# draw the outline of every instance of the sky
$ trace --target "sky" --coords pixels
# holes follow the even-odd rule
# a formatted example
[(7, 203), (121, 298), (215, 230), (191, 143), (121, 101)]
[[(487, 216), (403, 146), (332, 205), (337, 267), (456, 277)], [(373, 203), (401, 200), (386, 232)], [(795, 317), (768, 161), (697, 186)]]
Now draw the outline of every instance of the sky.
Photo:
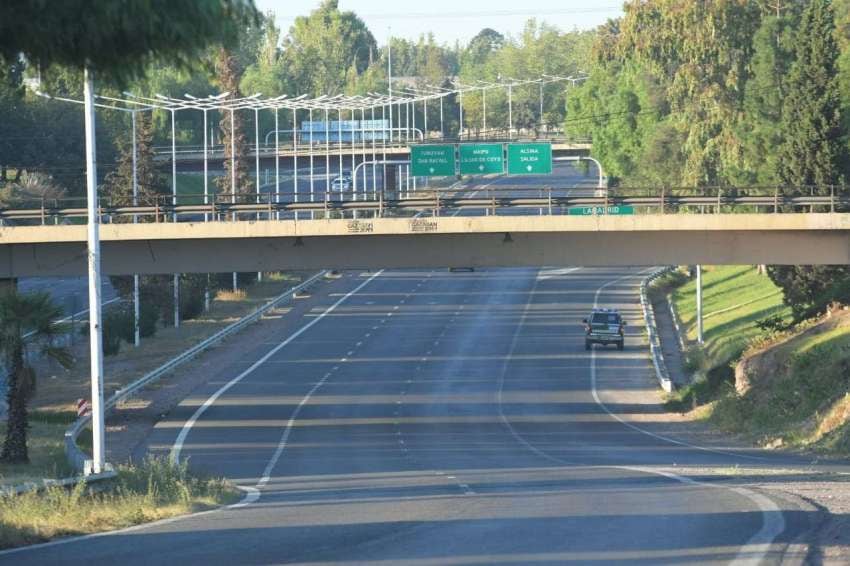
[[(574, 29), (590, 29), (622, 14), (622, 0), (522, 0), (509, 2), (504, 0), (420, 0), (412, 2), (408, 0), (339, 0), (340, 10), (356, 12), (366, 23), (380, 45), (384, 44), (391, 30), (392, 35), (416, 40), (420, 34), (432, 31), (438, 42), (452, 44), (456, 41), (467, 42), (483, 28), (490, 27), (506, 35), (518, 35), (524, 26), (525, 21), (533, 17), (568, 31)], [(262, 12), (274, 11), (279, 26), (286, 33), (297, 16), (306, 15), (319, 4), (319, 0), (254, 0), (257, 6)]]

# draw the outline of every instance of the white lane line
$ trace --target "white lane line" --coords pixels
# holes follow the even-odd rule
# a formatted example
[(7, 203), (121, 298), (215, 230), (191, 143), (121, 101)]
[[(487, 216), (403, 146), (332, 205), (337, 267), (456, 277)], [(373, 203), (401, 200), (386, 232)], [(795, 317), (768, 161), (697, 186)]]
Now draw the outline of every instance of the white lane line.
[(218, 399), (222, 395), (263, 364), (285, 347), (333, 311), (354, 294), (358, 292), (383, 272), (382, 270), (377, 272), (353, 290), (341, 298), (318, 316), (310, 321), (270, 351), (247, 369), (231, 380), (212, 395), (199, 407), (182, 428), (172, 448), (170, 457), (173, 462), (178, 462), (186, 438), (196, 422)]
[[(731, 564), (741, 565), (746, 564), (760, 564), (765, 560), (773, 542), (785, 529), (785, 521), (782, 511), (770, 498), (746, 488), (723, 486), (700, 482), (684, 476), (658, 470), (646, 470), (686, 484), (724, 488), (747, 498), (758, 508), (762, 515), (762, 527), (744, 544)], [(591, 378), (592, 394), (595, 401), (607, 414), (625, 426), (656, 439), (698, 450), (702, 450), (730, 456), (762, 460), (762, 458), (736, 454), (702, 447), (655, 434), (625, 421), (618, 415), (611, 411), (599, 397), (597, 386), (596, 349), (591, 350)], [(598, 306), (599, 297), (602, 291), (609, 286), (630, 277), (626, 276), (608, 282), (597, 289), (594, 299), (594, 309)]]
[[(651, 474), (667, 478), (683, 484), (716, 489), (724, 489), (745, 497), (751, 501), (762, 514), (762, 527), (742, 547), (732, 564), (740, 565), (761, 564), (769, 552), (774, 541), (785, 529), (785, 521), (782, 512), (776, 504), (766, 496), (744, 488), (703, 482), (656, 468), (635, 466), (612, 465), (590, 466), (575, 466), (566, 460), (551, 455), (528, 442), (512, 425), (505, 415), (503, 409), (503, 393), (507, 368), (516, 346), (520, 333), (528, 314), (539, 279), (536, 278), (513, 338), (509, 353), (505, 360), (500, 378), (497, 400), (500, 419), (513, 437), (530, 451), (544, 459), (557, 464), (569, 466), (573, 469), (612, 469)], [(626, 422), (608, 409), (600, 399), (597, 390), (596, 379), (595, 348), (591, 353), (591, 383), (594, 400), (606, 413), (622, 424), (638, 432), (660, 440), (699, 450), (714, 452), (718, 451), (684, 443), (656, 435)], [(595, 294), (594, 307), (598, 306), (598, 298), (602, 290), (613, 284), (631, 276), (624, 276), (602, 285)], [(720, 452), (721, 454), (742, 457), (736, 454)]]
[[(695, 445), (690, 443), (654, 433), (624, 420), (616, 414), (610, 411), (598, 395), (596, 384), (596, 349), (592, 347), (591, 354), (591, 372), (592, 394), (596, 403), (610, 416), (628, 428), (662, 441), (673, 444), (693, 449), (712, 453), (727, 456), (751, 460), (767, 460), (760, 457), (735, 453), (717, 449)], [(628, 275), (610, 281), (602, 285), (595, 293), (593, 308), (598, 308), (599, 298), (602, 291), (611, 285), (633, 276)]]

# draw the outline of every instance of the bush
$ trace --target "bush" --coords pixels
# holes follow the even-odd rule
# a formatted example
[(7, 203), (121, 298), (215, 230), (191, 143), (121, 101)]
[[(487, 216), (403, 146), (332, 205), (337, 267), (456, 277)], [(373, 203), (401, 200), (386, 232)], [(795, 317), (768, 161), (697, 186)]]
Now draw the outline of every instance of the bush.
[(144, 338), (155, 336), (160, 315), (158, 307), (154, 305), (140, 301), (140, 307), (139, 326), (140, 336)]
[(116, 355), (120, 350), (121, 342), (126, 336), (128, 326), (132, 329), (132, 319), (128, 320), (129, 317), (127, 311), (123, 309), (116, 309), (108, 312), (103, 315), (102, 324), (103, 354), (106, 356)]
[(692, 374), (697, 372), (701, 372), (707, 369), (707, 359), (703, 347), (695, 344), (688, 347), (685, 352), (684, 361), (684, 366), (687, 371)]
[(207, 275), (186, 275), (181, 277), (180, 298), (180, 315), (183, 320), (189, 320), (195, 318), (203, 312), (204, 308), (204, 296), (207, 286)]

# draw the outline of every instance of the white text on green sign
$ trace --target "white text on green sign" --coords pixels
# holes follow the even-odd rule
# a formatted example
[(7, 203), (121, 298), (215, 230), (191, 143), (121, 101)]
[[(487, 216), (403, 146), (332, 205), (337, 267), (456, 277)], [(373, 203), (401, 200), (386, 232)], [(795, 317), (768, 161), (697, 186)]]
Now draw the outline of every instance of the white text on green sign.
[(454, 145), (447, 145), (423, 145), (411, 147), (411, 175), (418, 177), (437, 176), (451, 176), (455, 174), (455, 150)]
[(512, 143), (508, 145), (508, 174), (513, 175), (540, 175), (552, 173), (552, 148), (550, 143)]
[(459, 150), (460, 174), (500, 174), (504, 173), (504, 151), (502, 143), (491, 143), (489, 144), (460, 144)]
[(608, 206), (607, 208), (602, 206), (587, 206), (583, 207), (574, 207), (569, 209), (569, 215), (582, 215), (586, 216), (599, 215), (629, 215), (634, 214), (634, 207), (630, 206)]

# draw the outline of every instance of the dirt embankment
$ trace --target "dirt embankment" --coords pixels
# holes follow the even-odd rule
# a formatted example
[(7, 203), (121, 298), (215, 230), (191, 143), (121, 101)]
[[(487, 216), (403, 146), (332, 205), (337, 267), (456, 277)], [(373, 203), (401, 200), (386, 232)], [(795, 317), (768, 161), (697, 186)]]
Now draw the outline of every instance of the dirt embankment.
[(745, 355), (735, 367), (735, 386), (738, 397), (751, 409), (756, 420), (760, 413), (781, 413), (781, 419), (763, 419), (755, 424), (771, 446), (779, 446), (785, 443), (843, 451), (850, 436), (850, 310), (834, 310), (805, 330), (770, 343)]

